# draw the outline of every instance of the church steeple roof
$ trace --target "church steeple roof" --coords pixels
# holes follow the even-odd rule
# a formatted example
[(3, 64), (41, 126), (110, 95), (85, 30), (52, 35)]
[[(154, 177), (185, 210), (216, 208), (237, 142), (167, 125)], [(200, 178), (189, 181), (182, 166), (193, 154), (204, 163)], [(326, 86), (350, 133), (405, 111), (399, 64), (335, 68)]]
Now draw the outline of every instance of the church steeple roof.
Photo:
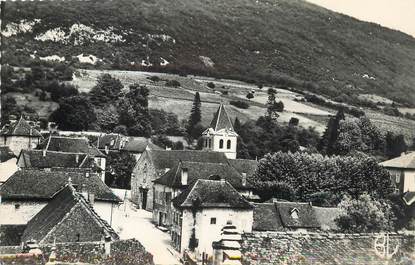
[(217, 111), (214, 116), (213, 120), (211, 121), (210, 128), (211, 128), (215, 131), (218, 131), (222, 129), (232, 130), (233, 131), (234, 129), (231, 120), (230, 120), (225, 108), (223, 104), (221, 103)]

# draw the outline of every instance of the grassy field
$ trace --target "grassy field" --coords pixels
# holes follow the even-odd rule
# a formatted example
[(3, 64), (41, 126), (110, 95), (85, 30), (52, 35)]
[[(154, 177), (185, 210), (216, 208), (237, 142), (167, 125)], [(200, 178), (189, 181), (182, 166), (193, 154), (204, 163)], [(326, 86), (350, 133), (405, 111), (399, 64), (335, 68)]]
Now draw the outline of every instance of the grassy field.
[[(88, 67), (92, 69), (144, 70), (193, 74), (250, 81), (257, 83), (294, 87), (334, 98), (346, 92), (353, 95), (374, 94), (414, 106), (415, 98), (415, 39), (408, 35), (370, 23), (363, 22), (347, 16), (333, 12), (301, 0), (116, 0), (96, 1), (13, 1), (6, 1), (2, 23), (6, 30), (2, 60), (10, 65), (30, 66), (37, 57), (57, 56), (77, 67)], [(79, 63), (79, 54), (96, 59), (96, 64)], [(49, 37), (57, 35), (56, 39)]]

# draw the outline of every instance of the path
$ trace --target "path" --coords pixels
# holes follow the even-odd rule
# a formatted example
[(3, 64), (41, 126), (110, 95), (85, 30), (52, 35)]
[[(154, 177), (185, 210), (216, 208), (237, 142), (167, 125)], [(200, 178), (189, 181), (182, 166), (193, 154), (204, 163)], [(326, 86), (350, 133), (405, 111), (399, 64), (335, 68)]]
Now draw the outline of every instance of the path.
[(152, 213), (141, 209), (137, 209), (129, 202), (125, 203), (118, 208), (114, 208), (113, 217), (113, 227), (120, 235), (121, 239), (136, 238), (146, 249), (146, 250), (152, 254), (154, 258), (154, 263), (157, 265), (172, 265), (181, 264), (167, 248), (171, 249), (170, 242), (170, 234), (163, 232), (158, 229), (151, 223)]

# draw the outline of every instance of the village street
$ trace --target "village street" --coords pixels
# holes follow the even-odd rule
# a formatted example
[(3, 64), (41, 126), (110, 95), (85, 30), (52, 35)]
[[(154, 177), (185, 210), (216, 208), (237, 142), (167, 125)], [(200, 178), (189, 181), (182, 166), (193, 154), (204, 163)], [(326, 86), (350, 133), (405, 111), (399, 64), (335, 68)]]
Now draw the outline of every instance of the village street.
[(119, 234), (121, 239), (127, 239), (134, 238), (140, 241), (143, 246), (154, 256), (154, 263), (157, 265), (170, 265), (181, 264), (175, 256), (171, 253), (172, 249), (170, 245), (170, 237), (168, 233), (163, 232), (155, 227), (151, 222), (151, 212), (135, 208), (133, 204), (127, 199), (124, 204), (123, 204), (118, 207), (114, 207), (113, 214), (112, 226)]

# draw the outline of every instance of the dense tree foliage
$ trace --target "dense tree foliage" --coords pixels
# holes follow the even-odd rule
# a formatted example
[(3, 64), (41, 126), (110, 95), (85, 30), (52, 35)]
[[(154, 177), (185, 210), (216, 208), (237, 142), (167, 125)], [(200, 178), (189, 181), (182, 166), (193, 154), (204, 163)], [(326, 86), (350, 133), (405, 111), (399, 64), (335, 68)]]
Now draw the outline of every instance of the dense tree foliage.
[(151, 125), (153, 133), (154, 134), (164, 134), (168, 135), (181, 136), (185, 134), (185, 130), (181, 127), (176, 114), (169, 112), (167, 112), (161, 109), (150, 109)]
[(338, 138), (339, 134), (340, 121), (345, 119), (344, 113), (343, 109), (340, 109), (337, 113), (335, 117), (331, 117), (329, 121), (328, 122), (326, 129), (321, 139), (319, 144), (318, 149), (321, 153), (330, 155), (335, 153), (335, 145)]
[(59, 107), (56, 111), (51, 114), (50, 120), (56, 122), (59, 129), (64, 130), (71, 130), (76, 131), (87, 130), (92, 126), (90, 125), (96, 121), (96, 117), (93, 106), (87, 97), (79, 95), (80, 96), (75, 96), (64, 98), (59, 102)]
[(390, 132), (389, 131), (386, 135), (385, 140), (385, 154), (388, 158), (392, 158), (400, 156), (402, 153), (407, 151), (407, 146), (403, 135), (396, 135)]
[(342, 210), (342, 214), (336, 219), (336, 223), (343, 232), (350, 233), (367, 233), (393, 231), (395, 227), (396, 218), (392, 210), (391, 206), (387, 201), (374, 199), (367, 194), (363, 194), (356, 198), (352, 198), (348, 196), (345, 196), (339, 205), (340, 210)]
[(103, 74), (97, 78), (97, 82), (90, 92), (90, 97), (91, 101), (98, 106), (103, 106), (107, 104), (115, 102), (119, 97), (123, 86), (119, 80), (113, 77), (109, 74)]
[[(334, 205), (339, 202), (343, 195), (347, 194), (353, 198), (358, 198), (362, 193), (367, 193), (376, 198), (383, 198), (392, 192), (392, 186), (389, 174), (386, 170), (379, 165), (377, 160), (369, 156), (362, 154), (355, 156), (336, 156), (328, 157), (320, 154), (294, 153), (288, 153), (279, 152), (271, 154), (267, 154), (264, 158), (260, 160), (256, 173), (252, 180), (256, 187), (260, 188), (264, 185), (274, 185), (278, 183), (284, 182), (294, 188), (297, 199), (301, 201), (316, 201), (320, 204), (329, 205)], [(319, 201), (323, 196), (325, 198), (323, 202)]]
[(134, 84), (129, 86), (129, 91), (125, 95), (120, 101), (118, 106), (120, 118), (119, 123), (127, 127), (128, 134), (132, 136), (138, 136), (151, 137), (151, 120), (149, 111), (148, 106), (148, 100), (149, 90), (144, 86)]
[(319, 134), (312, 128), (305, 129), (301, 127), (281, 125), (267, 117), (260, 117), (256, 122), (252, 121), (248, 121), (241, 125), (239, 121), (235, 121), (235, 131), (239, 134), (238, 145), (238, 157), (243, 158), (249, 158), (254, 159), (263, 157), (265, 154), (280, 151), (286, 152), (288, 151), (295, 152), (300, 150), (300, 146), (304, 147), (312, 151), (316, 149), (317, 144), (319, 140)]
[(151, 137), (152, 142), (158, 146), (164, 148), (169, 148), (173, 150), (182, 150), (184, 149), (184, 145), (183, 142), (179, 141), (173, 141), (169, 139), (166, 135), (156, 135)]
[(136, 161), (133, 155), (127, 152), (110, 152), (107, 156), (107, 166), (108, 170), (106, 170), (105, 181), (107, 185), (118, 188), (125, 189), (131, 189), (131, 174), (136, 163)]

